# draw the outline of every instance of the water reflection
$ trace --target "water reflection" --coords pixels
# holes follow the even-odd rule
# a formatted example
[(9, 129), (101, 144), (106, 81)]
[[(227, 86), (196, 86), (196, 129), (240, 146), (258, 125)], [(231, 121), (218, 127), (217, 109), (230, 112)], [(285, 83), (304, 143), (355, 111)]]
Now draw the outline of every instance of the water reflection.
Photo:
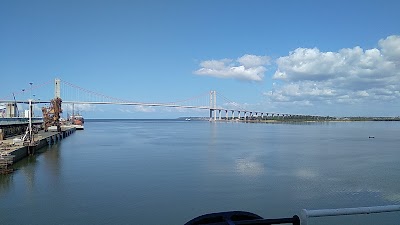
[(256, 157), (252, 156), (254, 157), (241, 158), (236, 160), (236, 171), (240, 174), (244, 176), (248, 176), (255, 177), (261, 176), (265, 171), (264, 164), (260, 162), (257, 161)]
[(295, 176), (296, 176), (301, 179), (310, 180), (314, 180), (318, 177), (318, 173), (315, 171), (314, 171), (307, 169), (300, 169), (295, 172)]
[(61, 163), (61, 154), (58, 145), (54, 145), (49, 147), (43, 155), (44, 170), (47, 171), (53, 185), (58, 185), (60, 184), (62, 164)]
[(0, 175), (0, 197), (6, 193), (11, 187), (12, 189), (13, 181), (13, 176), (12, 174), (8, 174), (6, 175)]
[(398, 203), (400, 203), (400, 192), (396, 192), (398, 193), (387, 193), (383, 195), (385, 199), (391, 202), (393, 202), (397, 204)]
[[(303, 208), (313, 209), (398, 204), (400, 200), (400, 188), (397, 183), (400, 178), (399, 145), (398, 133), (400, 125), (388, 129), (383, 123), (363, 124), (359, 123), (339, 124), (309, 124), (305, 125), (277, 124), (212, 123), (205, 122), (169, 123), (132, 123), (111, 121), (97, 124), (89, 122), (85, 131), (77, 133), (55, 146), (34, 157), (18, 163), (20, 170), (5, 179), (0, 177), (1, 209), (7, 204), (4, 220), (9, 224), (27, 224), (33, 214), (38, 223), (61, 224), (73, 217), (71, 224), (105, 224), (119, 218), (117, 224), (165, 224), (181, 224), (193, 217), (208, 212), (237, 209), (251, 211), (266, 217), (291, 216)], [(372, 130), (377, 133), (375, 140), (367, 139)], [(20, 216), (20, 210), (33, 213)], [(152, 217), (156, 210), (158, 217)], [(170, 207), (172, 201), (175, 207)]]
[(61, 168), (60, 157), (59, 144), (50, 146), (45, 147), (38, 150), (35, 155), (26, 157), (13, 165), (15, 171), (11, 174), (4, 175), (0, 176), (0, 194), (5, 193), (10, 190), (16, 181), (14, 179), (20, 174), (22, 175), (26, 190), (32, 193), (38, 185), (37, 176), (38, 173), (41, 174), (44, 172), (46, 179), (51, 179), (51, 185), (60, 184), (60, 174)]
[(28, 156), (26, 159), (26, 166), (23, 166), (19, 167), (18, 172), (22, 173), (25, 178), (26, 184), (27, 184), (26, 187), (31, 193), (34, 189), (35, 183), (35, 172), (37, 164), (37, 155), (33, 155), (35, 156)]

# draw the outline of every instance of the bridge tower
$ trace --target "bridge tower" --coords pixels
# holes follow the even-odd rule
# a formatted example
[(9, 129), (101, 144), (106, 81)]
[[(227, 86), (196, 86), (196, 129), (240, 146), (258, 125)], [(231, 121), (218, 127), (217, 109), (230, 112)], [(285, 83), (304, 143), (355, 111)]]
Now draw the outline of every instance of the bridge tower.
[[(215, 122), (217, 114), (216, 109), (217, 108), (216, 101), (216, 91), (210, 91), (210, 119), (211, 121), (213, 119)], [(213, 112), (214, 114), (214, 119), (213, 116)]]
[(54, 98), (61, 98), (61, 94), (60, 79), (56, 78), (55, 81), (55, 94)]

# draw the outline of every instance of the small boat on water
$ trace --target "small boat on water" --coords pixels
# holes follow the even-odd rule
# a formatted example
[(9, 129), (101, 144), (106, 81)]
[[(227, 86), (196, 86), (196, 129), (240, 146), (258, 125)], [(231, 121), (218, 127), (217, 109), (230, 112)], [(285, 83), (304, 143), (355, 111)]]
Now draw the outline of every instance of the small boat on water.
[(70, 117), (70, 119), (72, 126), (73, 126), (78, 130), (83, 130), (84, 128), (84, 120), (83, 116), (79, 115), (74, 115)]

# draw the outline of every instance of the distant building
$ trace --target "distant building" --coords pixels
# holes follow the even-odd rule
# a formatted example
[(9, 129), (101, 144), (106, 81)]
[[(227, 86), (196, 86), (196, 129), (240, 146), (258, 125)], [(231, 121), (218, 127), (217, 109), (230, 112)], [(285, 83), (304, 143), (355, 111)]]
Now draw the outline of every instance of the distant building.
[(6, 108), (5, 104), (0, 104), (0, 118), (4, 118), (6, 114)]
[(6, 106), (6, 113), (5, 117), (9, 118), (16, 117), (17, 117), (18, 112), (17, 105), (16, 103), (7, 103)]

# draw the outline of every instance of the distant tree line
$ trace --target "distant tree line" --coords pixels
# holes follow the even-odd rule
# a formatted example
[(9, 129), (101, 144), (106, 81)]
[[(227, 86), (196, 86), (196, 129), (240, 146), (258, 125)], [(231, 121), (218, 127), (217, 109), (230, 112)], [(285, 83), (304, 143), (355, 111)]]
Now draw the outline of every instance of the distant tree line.
[[(301, 122), (314, 121), (318, 122), (331, 121), (400, 121), (400, 117), (339, 117), (323, 116), (301, 115), (276, 115), (272, 116), (265, 116), (263, 117), (259, 116), (247, 117), (246, 120), (255, 121), (261, 121), (259, 122), (266, 121), (287, 122)], [(244, 120), (244, 116), (239, 119)]]
[(400, 121), (400, 117), (344, 117), (346, 118), (341, 118), (342, 120), (357, 121)]

